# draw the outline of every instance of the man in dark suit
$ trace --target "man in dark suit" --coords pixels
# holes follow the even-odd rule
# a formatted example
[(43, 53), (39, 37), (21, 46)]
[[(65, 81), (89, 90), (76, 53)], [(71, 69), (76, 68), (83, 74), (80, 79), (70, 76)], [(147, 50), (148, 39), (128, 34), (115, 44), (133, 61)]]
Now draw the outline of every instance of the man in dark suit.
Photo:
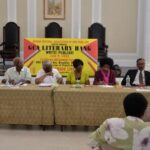
[(129, 70), (128, 71), (124, 77), (121, 83), (122, 85), (126, 85), (126, 79), (128, 75), (130, 78), (130, 82), (131, 86), (150, 86), (150, 72), (144, 70), (145, 66), (145, 60), (143, 58), (139, 58), (139, 60), (138, 58), (136, 62), (137, 64), (137, 69)]

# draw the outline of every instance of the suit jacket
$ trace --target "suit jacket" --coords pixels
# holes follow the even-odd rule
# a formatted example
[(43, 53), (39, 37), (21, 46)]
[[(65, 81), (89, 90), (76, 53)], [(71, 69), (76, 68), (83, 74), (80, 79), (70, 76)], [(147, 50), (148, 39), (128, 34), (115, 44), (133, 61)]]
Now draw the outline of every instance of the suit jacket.
[[(126, 78), (129, 74), (130, 80), (130, 84), (133, 86), (137, 86), (132, 83), (134, 82), (137, 72), (139, 71), (136, 69), (133, 70), (128, 70), (128, 71), (124, 77), (121, 83), (122, 85), (126, 85)], [(145, 84), (146, 86), (150, 86), (150, 72), (146, 71), (144, 71), (145, 79)]]

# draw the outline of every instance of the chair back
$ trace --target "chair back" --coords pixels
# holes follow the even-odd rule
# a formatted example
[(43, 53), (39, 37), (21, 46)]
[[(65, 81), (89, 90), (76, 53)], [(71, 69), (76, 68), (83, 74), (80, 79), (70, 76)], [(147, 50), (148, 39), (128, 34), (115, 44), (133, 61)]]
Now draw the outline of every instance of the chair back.
[(3, 48), (4, 54), (3, 54), (6, 59), (9, 58), (7, 59), (11, 58), (15, 58), (15, 57), (20, 55), (20, 28), (16, 23), (12, 22), (8, 22), (3, 28), (3, 43), (4, 41)]
[(107, 50), (108, 46), (106, 45), (105, 38), (105, 28), (102, 24), (98, 23), (93, 23), (88, 29), (88, 38), (96, 38), (98, 41), (98, 58), (102, 58), (107, 56)]
[(90, 38), (94, 38), (98, 39), (98, 48), (103, 50), (105, 45), (105, 27), (102, 27), (104, 26), (99, 23), (94, 23), (89, 27), (88, 34), (89, 39)]
[(45, 27), (45, 37), (48, 38), (62, 38), (62, 28), (58, 23), (54, 22), (50, 23)]

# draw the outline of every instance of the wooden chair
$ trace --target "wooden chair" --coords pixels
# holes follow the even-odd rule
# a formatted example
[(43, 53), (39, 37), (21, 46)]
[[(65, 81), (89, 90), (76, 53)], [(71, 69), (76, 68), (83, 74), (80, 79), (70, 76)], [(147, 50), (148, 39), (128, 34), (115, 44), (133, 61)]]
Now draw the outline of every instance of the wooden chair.
[(106, 45), (105, 38), (105, 30), (106, 30), (104, 26), (102, 24), (98, 23), (93, 23), (88, 29), (88, 38), (94, 38), (98, 39), (98, 60), (100, 60), (102, 58), (107, 57), (107, 53), (108, 45)]
[(0, 45), (1, 47), (2, 45), (2, 49), (0, 51), (1, 58), (4, 60), (2, 62), (4, 66), (5, 68), (5, 61), (11, 61), (16, 57), (20, 55), (20, 28), (16, 23), (12, 22), (8, 22), (3, 28), (3, 41)]
[(54, 22), (50, 23), (45, 27), (45, 37), (48, 38), (62, 38), (62, 28), (58, 23)]

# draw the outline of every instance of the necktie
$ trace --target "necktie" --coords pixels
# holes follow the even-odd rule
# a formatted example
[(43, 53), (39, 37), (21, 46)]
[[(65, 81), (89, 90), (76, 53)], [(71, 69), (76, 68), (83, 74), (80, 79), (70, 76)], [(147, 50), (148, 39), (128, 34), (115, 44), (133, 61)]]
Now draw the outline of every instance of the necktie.
[(139, 76), (139, 84), (143, 84), (144, 83), (143, 80), (143, 76), (142, 71), (140, 71)]

